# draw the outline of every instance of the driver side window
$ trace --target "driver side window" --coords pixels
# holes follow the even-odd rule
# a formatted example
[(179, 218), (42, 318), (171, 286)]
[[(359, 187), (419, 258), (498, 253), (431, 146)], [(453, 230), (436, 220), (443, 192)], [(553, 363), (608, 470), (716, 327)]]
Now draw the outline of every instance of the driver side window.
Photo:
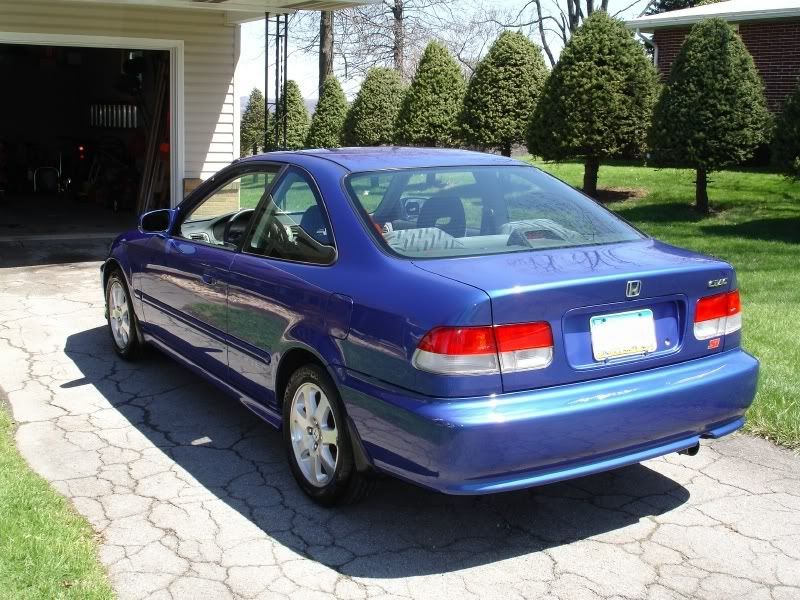
[(332, 233), (325, 210), (312, 185), (305, 175), (292, 169), (278, 183), (271, 195), (260, 207), (256, 215), (250, 239), (244, 245), (245, 252), (283, 260), (315, 264), (331, 264), (335, 257), (335, 252)]
[(238, 244), (246, 232), (252, 217), (254, 209), (269, 189), (278, 170), (274, 169), (248, 172), (237, 176), (218, 188), (193, 208), (180, 225), (178, 235), (183, 238), (219, 246)]

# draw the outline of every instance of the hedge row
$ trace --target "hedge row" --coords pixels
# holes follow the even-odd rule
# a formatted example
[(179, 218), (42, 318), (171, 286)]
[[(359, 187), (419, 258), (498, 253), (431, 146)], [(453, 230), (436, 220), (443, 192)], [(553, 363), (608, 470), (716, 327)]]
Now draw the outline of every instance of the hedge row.
[[(377, 67), (369, 72), (350, 107), (335, 77), (327, 79), (311, 124), (294, 81), (287, 86), (288, 148), (386, 145), (391, 144), (450, 147), (467, 146), (510, 154), (512, 147), (525, 143), (530, 152), (547, 160), (581, 159), (585, 164), (584, 190), (595, 194), (599, 166), (609, 158), (650, 156), (657, 164), (687, 166), (698, 170), (697, 208), (708, 211), (704, 182), (708, 172), (744, 161), (771, 136), (771, 119), (766, 107), (762, 84), (751, 57), (735, 30), (721, 19), (710, 19), (697, 24), (689, 33), (666, 85), (660, 84), (654, 67), (641, 46), (622, 22), (596, 10), (575, 32), (550, 74), (546, 69), (540, 49), (520, 32), (502, 32), (467, 82), (455, 58), (438, 42), (428, 44), (410, 86), (405, 87), (396, 71)], [(774, 143), (775, 160), (785, 172), (800, 176), (800, 88), (784, 109)], [(272, 122), (281, 127), (281, 114)]]

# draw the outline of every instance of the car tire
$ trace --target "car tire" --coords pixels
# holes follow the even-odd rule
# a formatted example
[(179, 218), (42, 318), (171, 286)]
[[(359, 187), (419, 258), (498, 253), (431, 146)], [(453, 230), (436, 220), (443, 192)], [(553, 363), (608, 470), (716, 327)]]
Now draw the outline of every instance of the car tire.
[(126, 282), (119, 270), (115, 270), (109, 275), (106, 285), (105, 295), (106, 301), (106, 319), (113, 347), (117, 355), (126, 360), (134, 360), (140, 356), (143, 345), (138, 333), (138, 325), (131, 298)]
[(359, 472), (355, 464), (352, 440), (349, 434), (345, 412), (337, 388), (326, 371), (320, 365), (310, 364), (296, 370), (290, 377), (283, 397), (283, 437), (292, 473), (302, 490), (315, 502), (324, 506), (351, 504), (362, 500), (373, 487), (374, 482), (369, 474)]

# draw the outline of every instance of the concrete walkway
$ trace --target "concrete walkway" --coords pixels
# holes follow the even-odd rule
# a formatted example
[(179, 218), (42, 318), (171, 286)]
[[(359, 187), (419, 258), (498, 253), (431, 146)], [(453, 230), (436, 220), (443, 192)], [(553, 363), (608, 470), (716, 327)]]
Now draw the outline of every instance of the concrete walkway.
[(117, 360), (103, 322), (97, 262), (0, 268), (0, 381), (19, 424), (16, 441), (31, 466), (68, 497), (99, 533), (101, 559), (120, 598), (188, 599), (261, 598), (563, 598), (745, 598), (757, 600), (800, 598), (800, 458), (759, 439), (739, 435), (703, 447), (697, 457), (672, 456), (614, 472), (525, 492), (478, 498), (453, 498), (432, 494), (392, 480), (381, 481), (375, 494), (359, 506), (327, 511), (308, 503), (291, 478), (278, 434), (199, 379), (156, 352), (134, 366)]

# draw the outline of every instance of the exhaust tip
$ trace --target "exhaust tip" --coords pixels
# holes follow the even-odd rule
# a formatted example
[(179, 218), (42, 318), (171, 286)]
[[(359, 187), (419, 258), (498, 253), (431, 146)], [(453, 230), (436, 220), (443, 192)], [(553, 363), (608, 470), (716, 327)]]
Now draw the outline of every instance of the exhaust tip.
[(679, 454), (683, 455), (694, 456), (698, 454), (700, 447), (699, 442), (697, 444), (679, 451)]

